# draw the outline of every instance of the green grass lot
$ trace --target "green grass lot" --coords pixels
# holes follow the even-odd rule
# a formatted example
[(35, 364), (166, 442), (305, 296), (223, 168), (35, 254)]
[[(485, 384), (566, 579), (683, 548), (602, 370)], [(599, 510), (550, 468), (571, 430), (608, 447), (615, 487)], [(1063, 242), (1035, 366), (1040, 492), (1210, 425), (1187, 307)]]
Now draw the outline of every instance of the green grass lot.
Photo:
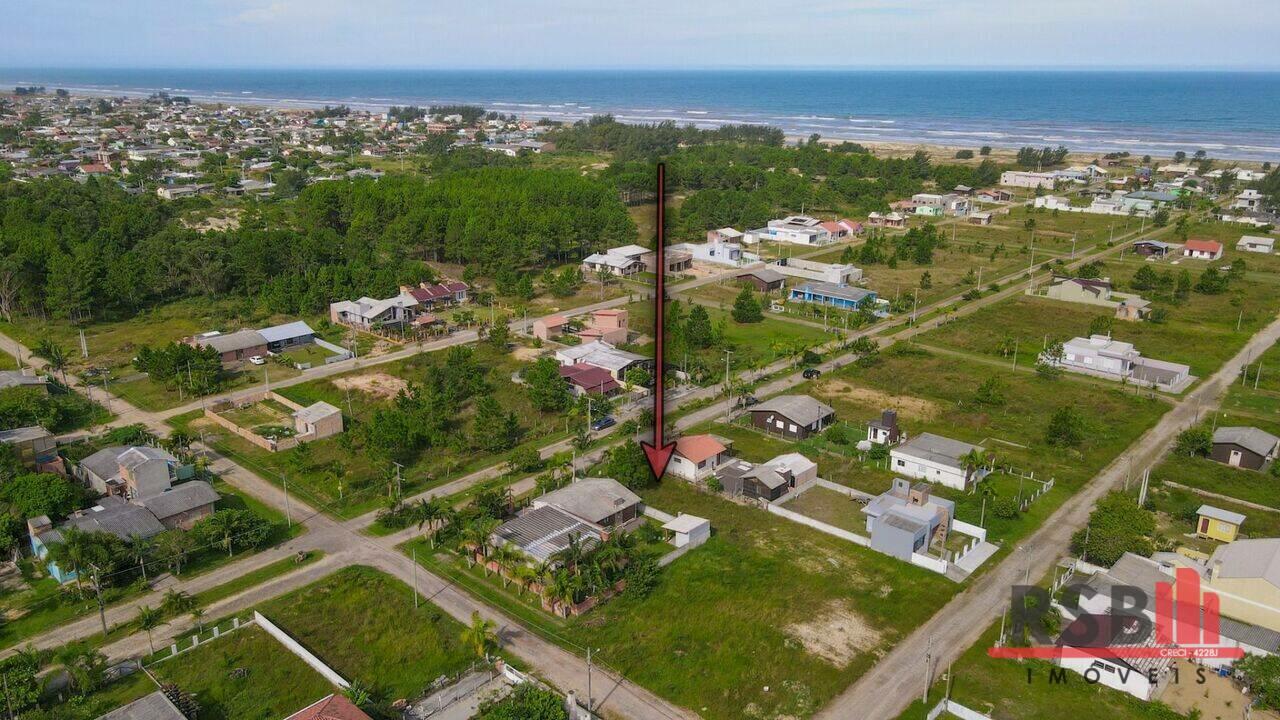
[(813, 487), (786, 503), (786, 509), (805, 515), (834, 526), (864, 536), (868, 534), (866, 527), (866, 516), (861, 510), (866, 506), (845, 495), (823, 487)]
[(642, 493), (646, 502), (669, 513), (685, 512), (711, 520), (713, 538), (664, 569), (657, 587), (646, 598), (623, 594), (581, 617), (561, 621), (519, 599), (515, 586), (508, 590), (472, 577), (452, 559), (434, 557), (424, 541), (414, 543), (419, 561), (453, 579), (468, 591), (521, 620), (524, 626), (580, 654), (583, 647), (600, 648), (593, 658), (665, 698), (710, 719), (750, 717), (808, 717), (868, 669), (883, 652), (934, 613), (958, 588), (945, 578), (775, 516), (695, 490), (683, 482), (669, 481)]
[(1251, 362), (1247, 375), (1230, 387), (1222, 404), (1223, 411), (1268, 422), (1280, 423), (1280, 346), (1273, 346)]
[[(1097, 684), (1089, 684), (1082, 675), (1067, 671), (1065, 683), (1050, 684), (1048, 675), (1051, 664), (1040, 660), (1015, 661), (987, 657), (987, 649), (992, 646), (1000, 631), (996, 623), (950, 667), (950, 697), (968, 708), (986, 714), (996, 720), (1078, 720), (1082, 712), (1110, 720), (1171, 720), (1179, 716), (1161, 703), (1146, 703), (1125, 693)], [(900, 716), (898, 720), (924, 720), (928, 712), (944, 695), (948, 680), (940, 668), (927, 704), (917, 700)]]
[[(171, 391), (138, 373), (132, 366), (132, 359), (142, 345), (159, 346), (198, 333), (216, 329), (226, 332), (244, 328), (258, 328), (303, 318), (320, 330), (318, 317), (299, 318), (263, 312), (247, 300), (220, 299), (212, 300), (202, 298), (181, 300), (142, 312), (131, 317), (106, 319), (81, 326), (62, 318), (51, 319), (35, 317), (17, 318), (11, 323), (0, 322), (0, 330), (31, 348), (46, 336), (64, 347), (70, 360), (68, 371), (76, 375), (88, 367), (109, 371), (109, 388), (130, 403), (147, 410), (159, 410), (179, 405), (182, 401), (177, 391)], [(242, 372), (231, 373), (223, 392), (262, 382), (262, 369), (249, 366)], [(298, 371), (282, 365), (267, 365), (273, 380), (296, 376)], [(79, 349), (79, 331), (83, 327), (90, 356), (82, 359)], [(93, 384), (100, 384), (101, 380), (94, 377)]]
[[(1157, 512), (1157, 534), (1170, 543), (1184, 546), (1210, 555), (1221, 543), (1215, 540), (1195, 537), (1197, 517), (1195, 513), (1200, 506), (1206, 504), (1221, 509), (1242, 514), (1246, 519), (1240, 530), (1240, 537), (1264, 538), (1280, 536), (1280, 512), (1270, 512), (1215, 498), (1205, 497), (1192, 491), (1161, 484), (1152, 484), (1148, 490), (1148, 500)], [(1137, 487), (1130, 486), (1130, 493), (1136, 495)]]
[[(24, 590), (0, 592), (0, 608), (7, 616), (7, 620), (0, 628), (0, 647), (9, 647), (57, 626), (96, 612), (97, 606), (87, 590), (84, 599), (76, 593), (74, 582), (61, 586), (48, 576), (43, 564), (27, 559), (19, 565), (29, 586)], [(212, 484), (221, 496), (216, 508), (249, 510), (272, 522), (272, 533), (262, 545), (263, 549), (276, 545), (305, 531), (302, 525), (296, 524), (290, 529), (281, 514), (252, 497), (239, 493), (221, 479), (215, 479)], [(245, 557), (246, 551), (239, 551), (230, 557), (221, 548), (204, 548), (191, 554), (183, 567), (181, 578), (186, 580)], [(135, 582), (108, 587), (104, 591), (104, 600), (109, 607), (151, 592), (139, 579)], [(156, 562), (148, 568), (153, 575), (166, 569)], [(121, 635), (125, 627), (115, 627), (108, 635), (113, 638)], [(241, 589), (249, 586), (240, 581), (235, 581)], [(215, 598), (200, 601), (206, 605)]]
[[(1217, 295), (1194, 293), (1182, 304), (1156, 302), (1156, 306), (1168, 309), (1168, 320), (1163, 323), (1115, 321), (1112, 333), (1116, 339), (1132, 343), (1146, 357), (1189, 364), (1194, 375), (1204, 378), (1237, 352), (1251, 335), (1270, 321), (1280, 307), (1280, 274), (1258, 272), (1232, 284), (1228, 292)], [(1018, 341), (1019, 364), (1032, 365), (1046, 343), (1087, 335), (1093, 318), (1112, 315), (1107, 308), (1019, 295), (953, 321), (918, 338), (918, 342), (1008, 359), (1001, 347)], [(1104, 272), (1125, 289), (1142, 261), (1128, 260), (1107, 262)], [(1206, 264), (1190, 266), (1194, 281)]]
[[(220, 637), (184, 654), (152, 665), (150, 669), (162, 682), (172, 682), (182, 689), (197, 696), (202, 720), (271, 720), (287, 716), (336, 691), (323, 677), (260, 628), (249, 626)], [(236, 671), (243, 671), (243, 677), (236, 677)]]
[(317, 582), (259, 606), (258, 610), (322, 659), (342, 677), (371, 685), (390, 699), (417, 697), (440, 675), (453, 675), (468, 667), (475, 658), (471, 650), (463, 646), (460, 636), (463, 626), (425, 599), (415, 609), (410, 586), (372, 568), (352, 565)]
[[(1249, 502), (1280, 509), (1280, 480), (1268, 472), (1231, 467), (1204, 457), (1190, 457), (1171, 453), (1151, 474), (1152, 483), (1170, 481)], [(1216, 419), (1217, 426), (1253, 426), (1274, 434), (1280, 434), (1280, 424), (1247, 416), (1219, 413)], [(1221, 501), (1206, 497), (1203, 502), (1216, 506)], [(1251, 536), (1258, 537), (1258, 533), (1250, 532)], [(1205, 422), (1210, 422), (1211, 418), (1204, 418)]]
[[(851, 365), (795, 388), (795, 393), (812, 395), (835, 408), (837, 417), (859, 430), (886, 408), (897, 408), (902, 426), (912, 436), (925, 431), (984, 446), (1000, 464), (1034, 472), (1038, 480), (1055, 479), (1055, 487), (1031, 505), (1028, 512), (1013, 519), (996, 519), (989, 510), (982, 516), (982, 496), (978, 493), (961, 493), (936, 486), (935, 491), (957, 501), (956, 517), (972, 524), (982, 519), (994, 541), (1011, 541), (1030, 531), (1149, 427), (1169, 408), (1166, 403), (1125, 393), (1121, 388), (1107, 388), (1065, 379), (1049, 380), (1030, 374), (1013, 374), (965, 360), (899, 346), (881, 354), (880, 362), (866, 368)], [(1050, 418), (1061, 406), (1073, 406), (1085, 420), (1085, 440), (1078, 448), (1061, 448), (1048, 445), (1044, 437)], [(887, 488), (893, 473), (863, 465), (854, 474), (845, 474), (838, 462), (828, 478), (877, 494)], [(999, 377), (1006, 403), (995, 407), (976, 404), (974, 395), (978, 386), (991, 377)], [(999, 495), (1017, 496), (1019, 479), (1000, 473), (989, 479)], [(1029, 493), (1034, 484), (1023, 482), (1023, 493)], [(852, 440), (861, 439), (862, 432), (851, 432)]]
[[(170, 425), (198, 436), (203, 429), (205, 439), (218, 451), (242, 463), (270, 481), (279, 483), (287, 473), (290, 489), (318, 509), (342, 516), (353, 516), (382, 506), (386, 502), (387, 478), (392, 476), (392, 466), (381, 467), (363, 451), (358, 441), (347, 450), (340, 436), (307, 443), (311, 458), (301, 473), (291, 460), (292, 452), (274, 453), (261, 449), (205, 420), (200, 410), (169, 419)], [(434, 352), (284, 388), (279, 393), (305, 406), (323, 399), (344, 411), (348, 424), (347, 434), (353, 432), (351, 418), (358, 422), (368, 419), (377, 409), (389, 406), (397, 388), (404, 382), (419, 380), (446, 360), (447, 352)], [(501, 353), (484, 343), (474, 346), (479, 365), (489, 368), (490, 393), (504, 409), (514, 410), (524, 431), (522, 444), (537, 448), (568, 435), (564, 417), (535, 410), (523, 386), (511, 382), (512, 373), (524, 366), (512, 353)], [(468, 448), (444, 447), (424, 451), (417, 461), (406, 465), (402, 473), (402, 492), (408, 495), (505, 460), (510, 451), (499, 453), (474, 452)], [(337, 464), (345, 470), (342, 495), (329, 472)], [(455, 420), (468, 432), (471, 410), (468, 405)], [(347, 391), (353, 377), (358, 384), (371, 378), (378, 383), (377, 388), (358, 385)]]
[[(89, 718), (99, 716), (135, 701), (157, 690), (157, 685), (144, 672), (135, 672), (120, 679), (110, 682), (86, 696), (81, 706), (86, 714), (72, 716)], [(66, 708), (62, 706), (63, 700), (56, 691), (47, 690), (40, 703), (41, 707), (55, 713)], [(37, 717), (58, 718), (62, 715), (52, 714)]]

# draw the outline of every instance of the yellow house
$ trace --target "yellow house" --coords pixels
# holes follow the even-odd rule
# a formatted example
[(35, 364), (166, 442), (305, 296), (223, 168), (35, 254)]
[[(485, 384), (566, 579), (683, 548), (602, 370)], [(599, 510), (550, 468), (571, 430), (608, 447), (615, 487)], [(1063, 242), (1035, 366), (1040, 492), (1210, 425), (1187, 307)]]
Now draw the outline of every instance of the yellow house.
[(1236, 539), (1241, 525), (1245, 520), (1245, 515), (1225, 510), (1205, 504), (1197, 510), (1196, 536), (1230, 543)]
[(1219, 597), (1221, 615), (1280, 632), (1280, 538), (1259, 538), (1255, 539), (1243, 539), (1217, 547), (1207, 564), (1207, 571), (1202, 590), (1216, 593)]

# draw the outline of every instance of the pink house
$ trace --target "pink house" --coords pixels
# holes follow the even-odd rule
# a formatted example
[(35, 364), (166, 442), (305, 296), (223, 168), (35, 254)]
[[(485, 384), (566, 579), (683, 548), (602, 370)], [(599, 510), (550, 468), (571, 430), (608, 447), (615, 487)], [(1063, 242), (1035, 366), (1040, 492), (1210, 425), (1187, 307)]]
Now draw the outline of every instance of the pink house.
[(628, 337), (628, 311), (619, 309), (605, 309), (592, 312), (587, 328), (578, 333), (585, 343), (594, 340), (600, 340), (614, 345), (627, 343)]
[(554, 337), (562, 334), (567, 321), (563, 316), (557, 315), (553, 315), (535, 320), (532, 326), (532, 333), (535, 337), (544, 341), (548, 341)]

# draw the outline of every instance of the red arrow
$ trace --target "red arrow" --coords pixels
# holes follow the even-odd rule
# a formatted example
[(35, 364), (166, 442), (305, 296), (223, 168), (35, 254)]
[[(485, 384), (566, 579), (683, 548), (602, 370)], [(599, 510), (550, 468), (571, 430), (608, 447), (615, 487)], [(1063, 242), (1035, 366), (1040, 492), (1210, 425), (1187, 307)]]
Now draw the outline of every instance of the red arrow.
[(665, 165), (660, 162), (657, 166), (657, 220), (655, 300), (654, 322), (655, 334), (654, 430), (652, 443), (641, 441), (641, 446), (645, 453), (655, 479), (661, 480), (675, 449), (675, 442), (664, 443), (664, 405), (665, 377), (664, 346), (665, 326), (664, 319), (665, 295)]

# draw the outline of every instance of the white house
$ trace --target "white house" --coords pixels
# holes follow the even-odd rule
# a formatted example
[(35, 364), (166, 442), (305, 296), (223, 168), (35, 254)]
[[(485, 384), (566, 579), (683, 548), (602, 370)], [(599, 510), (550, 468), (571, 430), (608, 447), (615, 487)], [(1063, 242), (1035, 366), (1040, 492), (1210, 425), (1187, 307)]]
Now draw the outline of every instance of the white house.
[(772, 268), (783, 275), (817, 281), (830, 283), (843, 286), (858, 282), (863, 276), (863, 270), (850, 264), (838, 264), (821, 262), (792, 257), (779, 259)]
[(1057, 210), (1070, 211), (1072, 208), (1071, 204), (1066, 198), (1054, 195), (1038, 196), (1033, 202), (1033, 207), (1051, 210)]
[(618, 276), (627, 276), (645, 271), (654, 252), (636, 245), (627, 245), (609, 249), (601, 253), (594, 253), (583, 259), (583, 268), (590, 272), (605, 271)]
[(714, 474), (721, 464), (728, 459), (728, 446), (732, 441), (710, 434), (685, 435), (678, 439), (668, 469), (669, 473), (691, 482), (699, 482)]
[(983, 467), (973, 468), (967, 466), (964, 458), (974, 452), (981, 454), (984, 449), (978, 446), (925, 432), (918, 435), (890, 450), (890, 469), (894, 472), (911, 478), (925, 480), (964, 491), (971, 482), (980, 481), (989, 471)]
[(1019, 171), (1004, 171), (1001, 176), (999, 185), (1010, 187), (1053, 189), (1058, 178), (1054, 173)]
[(1236, 196), (1230, 207), (1237, 210), (1262, 211), (1264, 197), (1255, 189), (1250, 188), (1243, 191)]
[(857, 233), (860, 229), (858, 225), (850, 220), (824, 221), (805, 215), (795, 215), (780, 219), (770, 220), (766, 227), (748, 231), (744, 237), (744, 242), (753, 243), (765, 240), (769, 241), (814, 246), (828, 245), (846, 236)]
[(694, 261), (737, 267), (743, 263), (743, 245), (718, 240), (704, 243), (682, 243), (671, 246), (668, 251), (689, 253)]
[(1092, 335), (1088, 338), (1076, 337), (1062, 344), (1062, 358), (1056, 359), (1042, 354), (1041, 360), (1071, 371), (1117, 381), (1123, 381), (1173, 392), (1181, 392), (1196, 378), (1189, 374), (1189, 366), (1182, 364), (1145, 358), (1130, 343), (1114, 340), (1106, 335)]
[(1236, 250), (1258, 253), (1269, 254), (1274, 251), (1274, 247), (1275, 239), (1271, 237), (1266, 237), (1245, 235), (1240, 238), (1236, 245)]

